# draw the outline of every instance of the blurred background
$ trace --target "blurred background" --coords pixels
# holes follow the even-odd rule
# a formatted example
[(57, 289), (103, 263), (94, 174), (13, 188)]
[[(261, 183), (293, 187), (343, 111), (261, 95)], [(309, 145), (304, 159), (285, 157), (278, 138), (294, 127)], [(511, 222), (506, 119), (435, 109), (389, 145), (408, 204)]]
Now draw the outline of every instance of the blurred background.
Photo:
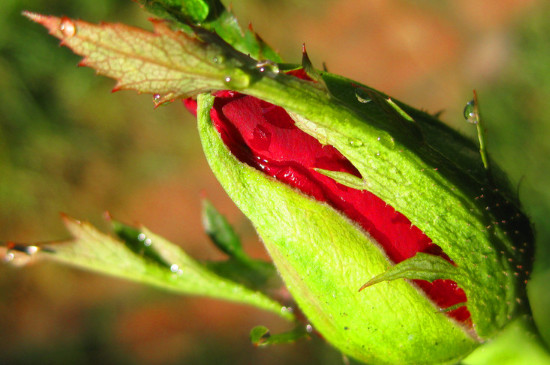
[[(242, 235), (246, 249), (255, 257), (267, 257), (252, 228), (226, 196), (210, 172), (203, 157), (194, 121), (179, 102), (154, 110), (151, 96), (127, 92), (110, 93), (114, 82), (77, 65), (79, 58), (63, 47), (41, 27), (20, 16), (22, 10), (75, 17), (94, 22), (117, 21), (150, 29), (146, 13), (130, 0), (3, 0), (0, 15), (0, 240), (31, 242), (62, 239), (68, 236), (59, 218), (60, 211), (106, 229), (102, 214), (108, 210), (117, 220), (141, 224), (181, 245), (197, 259), (215, 259), (221, 257), (209, 243), (200, 225), (200, 198), (203, 193), (223, 212)], [(302, 42), (306, 44), (311, 59), (319, 68), (324, 61), (330, 71), (355, 79), (429, 112), (443, 111), (442, 119), (473, 138), (476, 130), (464, 121), (461, 110), (477, 88), (487, 131), (489, 153), (507, 172), (537, 230), (537, 262), (529, 288), (535, 319), (543, 336), (550, 343), (550, 22), (550, 2), (543, 0), (372, 0), (243, 0), (234, 2), (233, 8), (244, 27), (251, 21), (255, 30), (290, 62), (300, 62)], [(275, 317), (247, 307), (207, 299), (180, 297), (138, 285), (42, 262), (22, 268), (0, 265), (0, 364), (51, 364), (341, 364), (341, 356), (317, 339), (266, 349), (253, 348), (248, 339), (249, 330), (260, 323), (280, 332), (288, 326)]]

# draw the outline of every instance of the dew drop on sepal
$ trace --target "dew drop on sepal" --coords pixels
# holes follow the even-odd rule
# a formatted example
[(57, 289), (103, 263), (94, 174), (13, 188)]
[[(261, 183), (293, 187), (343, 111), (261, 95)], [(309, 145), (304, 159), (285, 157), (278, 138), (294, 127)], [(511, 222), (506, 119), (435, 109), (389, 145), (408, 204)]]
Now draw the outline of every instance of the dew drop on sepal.
[(280, 71), (278, 66), (275, 62), (268, 60), (262, 60), (258, 62), (257, 62), (255, 66), (258, 71), (263, 74), (271, 74), (278, 75)]
[(224, 77), (223, 81), (225, 85), (229, 88), (233, 90), (240, 90), (245, 88), (250, 85), (250, 75), (241, 69), (236, 68), (228, 71)]
[(355, 95), (357, 99), (360, 103), (365, 104), (371, 102), (372, 100), (364, 88), (360, 87), (356, 87), (355, 90)]

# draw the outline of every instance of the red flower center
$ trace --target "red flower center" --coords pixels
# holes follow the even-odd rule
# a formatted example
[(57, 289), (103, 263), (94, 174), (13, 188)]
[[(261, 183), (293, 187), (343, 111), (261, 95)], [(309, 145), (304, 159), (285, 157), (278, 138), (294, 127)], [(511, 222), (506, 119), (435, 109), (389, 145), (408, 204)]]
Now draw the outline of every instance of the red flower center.
[[(325, 202), (357, 223), (378, 242), (392, 261), (398, 263), (421, 252), (437, 255), (451, 261), (447, 255), (403, 215), (370, 192), (347, 187), (315, 171), (315, 168), (346, 172), (361, 177), (355, 168), (341, 153), (331, 146), (323, 146), (316, 139), (297, 128), (293, 121), (284, 109), (256, 98), (231, 91), (222, 91), (217, 93), (211, 113), (213, 124), (232, 153), (241, 161), (295, 188), (319, 201)], [(464, 291), (452, 280), (436, 280), (432, 283), (421, 280), (415, 280), (416, 285), (439, 307), (444, 309), (467, 301)], [(446, 313), (451, 317), (471, 327), (470, 312), (463, 306)], [(192, 112), (196, 112), (196, 101), (189, 99), (184, 102)]]

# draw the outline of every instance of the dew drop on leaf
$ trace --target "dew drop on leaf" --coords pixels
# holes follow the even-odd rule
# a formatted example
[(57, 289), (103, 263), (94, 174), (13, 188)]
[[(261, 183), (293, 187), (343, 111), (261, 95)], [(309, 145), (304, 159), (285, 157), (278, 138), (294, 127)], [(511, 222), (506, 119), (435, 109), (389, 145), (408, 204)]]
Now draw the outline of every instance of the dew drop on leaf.
[(170, 267), (170, 271), (173, 273), (180, 275), (184, 272), (183, 271), (177, 264), (172, 264)]
[(76, 26), (73, 21), (68, 18), (63, 18), (60, 24), (59, 29), (62, 33), (64, 37), (68, 38), (73, 37), (76, 33)]
[(472, 98), (466, 105), (463, 112), (464, 113), (464, 117), (468, 122), (473, 124), (477, 124), (479, 119), (478, 114), (476, 108), (475, 102)]
[(370, 102), (371, 100), (371, 99), (367, 93), (364, 88), (360, 87), (356, 87), (355, 90), (355, 95), (358, 101), (361, 103), (365, 104)]
[(33, 256), (40, 250), (38, 246), (29, 245), (29, 246), (8, 242), (5, 246), (0, 248), (1, 251), (5, 250), (5, 252), (2, 256), (2, 260), (4, 263), (8, 263), (15, 266), (23, 266), (27, 264), (32, 260)]
[(357, 139), (351, 139), (349, 140), (348, 141), (349, 145), (353, 147), (360, 147), (364, 144), (363, 143), (361, 140)]
[(155, 105), (159, 103), (161, 98), (161, 95), (157, 93), (158, 94), (154, 94), (153, 97), (153, 102)]

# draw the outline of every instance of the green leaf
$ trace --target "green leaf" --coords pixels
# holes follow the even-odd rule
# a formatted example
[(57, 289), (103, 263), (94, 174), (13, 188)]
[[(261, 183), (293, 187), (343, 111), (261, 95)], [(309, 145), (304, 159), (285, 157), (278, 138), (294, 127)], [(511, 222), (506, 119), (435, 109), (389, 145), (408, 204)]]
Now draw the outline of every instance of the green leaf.
[(418, 279), (432, 282), (438, 279), (449, 279), (458, 283), (462, 282), (460, 269), (450, 263), (441, 257), (419, 252), (414, 256), (399, 263), (389, 268), (383, 273), (374, 277), (366, 283), (359, 289), (360, 291), (368, 287), (384, 281), (390, 281), (398, 279), (408, 279), (413, 280)]
[(215, 32), (228, 43), (241, 52), (248, 54), (255, 58), (260, 60), (267, 59), (276, 62), (281, 62), (280, 56), (250, 27), (243, 31), (233, 13), (226, 9), (219, 0), (210, 0), (206, 1), (200, 0), (138, 0), (148, 10), (156, 16), (174, 21), (175, 26), (189, 31), (190, 25), (195, 25), (207, 30)]
[(128, 248), (138, 255), (157, 263), (162, 266), (168, 267), (172, 266), (162, 258), (152, 245), (152, 240), (146, 236), (143, 232), (135, 228), (113, 220), (112, 225), (115, 234), (125, 243)]
[(206, 199), (203, 202), (203, 224), (207, 233), (218, 248), (229, 256), (228, 261), (211, 261), (205, 262), (206, 266), (220, 276), (224, 277), (242, 284), (254, 290), (260, 290), (264, 292), (274, 288), (280, 288), (282, 284), (272, 263), (253, 259), (246, 254), (243, 249), (239, 238), (225, 217), (219, 213), (215, 207)]
[[(62, 44), (70, 48), (77, 54), (84, 56), (81, 65), (92, 67), (99, 73), (117, 80), (114, 90), (132, 89), (142, 93), (150, 93), (155, 95), (155, 104), (159, 104), (213, 89), (224, 89), (225, 65), (215, 61), (224, 59), (223, 52), (218, 45), (204, 43), (196, 38), (181, 32), (171, 30), (161, 22), (154, 22), (155, 32), (148, 32), (141, 29), (120, 24), (104, 24), (96, 25), (81, 21), (42, 15), (26, 12), (25, 16), (43, 25), (56, 37), (62, 40)], [(247, 58), (242, 55), (241, 61)]]
[(250, 338), (252, 343), (256, 346), (265, 346), (278, 344), (282, 344), (293, 343), (300, 339), (305, 338), (309, 338), (308, 328), (311, 326), (298, 325), (292, 330), (284, 333), (276, 334), (272, 334), (267, 327), (263, 326), (257, 326), (252, 329), (250, 333)]
[[(180, 294), (204, 296), (236, 302), (253, 306), (266, 311), (274, 313), (288, 320), (293, 320), (293, 315), (287, 311), (282, 311), (280, 304), (260, 292), (248, 289), (240, 284), (220, 277), (185, 253), (180, 247), (169, 242), (144, 228), (139, 230), (144, 242), (149, 242), (147, 252), (138, 252), (130, 248), (134, 243), (128, 245), (100, 232), (90, 225), (64, 216), (65, 225), (74, 238), (68, 241), (46, 244), (32, 251), (36, 257), (55, 261), (76, 267), (149, 285)], [(129, 238), (136, 232), (125, 226), (118, 225), (117, 230), (119, 235)], [(26, 252), (22, 245), (17, 251)], [(11, 249), (18, 249), (12, 245)]]
[(165, 18), (172, 18), (179, 21), (185, 21), (191, 23), (199, 23), (203, 22), (214, 15), (224, 10), (223, 6), (219, 0), (212, 0), (208, 1), (198, 0), (139, 0), (139, 3), (143, 5), (147, 10), (158, 16)]
[(202, 221), (206, 232), (217, 247), (229, 256), (237, 259), (241, 261), (248, 261), (249, 259), (242, 248), (242, 246), (239, 238), (225, 217), (218, 212), (217, 210), (208, 200), (204, 199), (202, 206)]

